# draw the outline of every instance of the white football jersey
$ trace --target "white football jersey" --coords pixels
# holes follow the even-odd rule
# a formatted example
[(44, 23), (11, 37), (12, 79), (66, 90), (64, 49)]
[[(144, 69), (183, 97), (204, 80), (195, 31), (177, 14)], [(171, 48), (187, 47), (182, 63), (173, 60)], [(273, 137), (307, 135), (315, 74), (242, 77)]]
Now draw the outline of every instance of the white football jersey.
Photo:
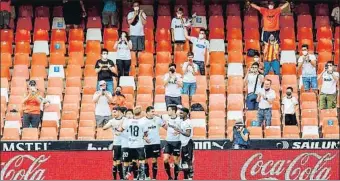
[(178, 115), (177, 117), (173, 119), (170, 116), (167, 122), (168, 127), (167, 132), (167, 136), (166, 141), (171, 141), (173, 142), (180, 141), (180, 134), (175, 131), (172, 127), (180, 128), (181, 123), (182, 121)]
[(191, 131), (191, 133), (189, 137), (185, 136), (181, 134), (180, 137), (180, 141), (181, 139), (182, 146), (186, 146), (190, 140), (191, 138), (192, 140), (193, 130), (193, 129), (191, 125), (191, 120), (189, 119), (186, 120), (181, 122), (181, 124), (180, 129), (184, 132), (186, 132), (189, 128)]
[(128, 129), (129, 136), (128, 145), (129, 143), (129, 148), (140, 148), (144, 147), (144, 133), (147, 132), (148, 132), (148, 128), (145, 123), (144, 118), (139, 118), (141, 119), (130, 119), (127, 121), (123, 123), (123, 129), (126, 130)]
[(121, 126), (124, 121), (125, 118), (124, 117), (120, 119), (118, 119), (114, 118), (108, 121), (110, 122), (107, 122), (111, 125), (113, 133), (113, 145), (120, 146), (121, 144), (121, 132), (118, 131), (118, 130)]
[(160, 117), (156, 117), (156, 116), (152, 119), (150, 119), (146, 117), (144, 118), (146, 125), (148, 128), (148, 138), (150, 142), (151, 143), (147, 143), (145, 142), (146, 145), (160, 144), (160, 134), (159, 130), (163, 125), (164, 127), (165, 122)]
[[(120, 136), (121, 138), (121, 147), (124, 148), (129, 148), (129, 136), (130, 136), (128, 131), (129, 131), (128, 129), (124, 129)], [(130, 120), (126, 118), (125, 119), (123, 123), (124, 125), (124, 122), (128, 122)]]

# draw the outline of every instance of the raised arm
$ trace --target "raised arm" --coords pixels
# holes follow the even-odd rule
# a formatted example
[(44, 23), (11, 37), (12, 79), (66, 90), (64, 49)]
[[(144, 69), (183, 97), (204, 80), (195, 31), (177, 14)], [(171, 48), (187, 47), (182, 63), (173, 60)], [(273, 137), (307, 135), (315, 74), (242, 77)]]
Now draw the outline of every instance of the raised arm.
[(259, 11), (260, 11), (260, 8), (262, 8), (253, 3), (250, 3), (250, 6)]
[(281, 10), (282, 10), (289, 6), (289, 2), (287, 1), (286, 3), (279, 7)]

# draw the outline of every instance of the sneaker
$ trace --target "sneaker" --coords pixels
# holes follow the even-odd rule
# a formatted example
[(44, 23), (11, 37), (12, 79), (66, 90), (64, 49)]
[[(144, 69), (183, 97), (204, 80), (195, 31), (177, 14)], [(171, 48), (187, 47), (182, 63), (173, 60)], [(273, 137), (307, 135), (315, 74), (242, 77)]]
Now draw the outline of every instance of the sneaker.
[(150, 177), (145, 177), (145, 180), (151, 180)]
[(175, 180), (171, 177), (169, 177), (168, 180)]

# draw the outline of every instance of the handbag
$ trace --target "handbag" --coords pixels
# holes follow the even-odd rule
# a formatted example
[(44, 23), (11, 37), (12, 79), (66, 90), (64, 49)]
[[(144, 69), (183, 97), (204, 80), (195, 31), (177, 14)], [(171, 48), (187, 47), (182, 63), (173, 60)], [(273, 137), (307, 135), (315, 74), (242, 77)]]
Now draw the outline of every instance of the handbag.
[(259, 76), (259, 73), (256, 78), (254, 89), (255, 90), (247, 95), (249, 101), (254, 102), (255, 102), (257, 98), (257, 94), (255, 94), (257, 87), (258, 80)]

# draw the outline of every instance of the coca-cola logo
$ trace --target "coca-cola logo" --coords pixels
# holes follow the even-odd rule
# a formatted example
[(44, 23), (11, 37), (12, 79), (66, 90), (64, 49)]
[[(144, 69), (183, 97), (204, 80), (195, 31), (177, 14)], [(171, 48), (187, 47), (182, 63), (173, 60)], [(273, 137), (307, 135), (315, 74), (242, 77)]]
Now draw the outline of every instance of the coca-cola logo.
[(51, 157), (50, 156), (40, 155), (40, 156), (36, 158), (33, 156), (25, 154), (26, 155), (17, 155), (10, 159), (6, 162), (1, 162), (1, 180), (44, 180), (45, 172), (46, 170), (39, 167), (44, 163), (48, 161), (47, 160)]
[(320, 155), (316, 153), (304, 153), (297, 155), (294, 159), (290, 160), (265, 160), (262, 153), (256, 153), (249, 158), (242, 167), (240, 175), (242, 181), (243, 180), (281, 180), (329, 180), (332, 168), (324, 166), (328, 163), (337, 156), (330, 153), (326, 153), (325, 155)]

